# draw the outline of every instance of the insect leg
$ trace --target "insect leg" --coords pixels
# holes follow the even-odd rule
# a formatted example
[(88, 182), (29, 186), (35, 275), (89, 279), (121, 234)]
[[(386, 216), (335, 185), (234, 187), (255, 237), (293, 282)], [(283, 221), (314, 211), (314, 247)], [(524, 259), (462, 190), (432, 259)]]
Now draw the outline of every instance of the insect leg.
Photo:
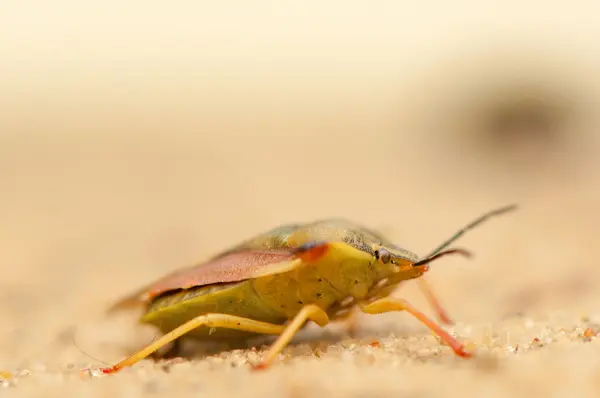
[(181, 343), (180, 339), (177, 339), (172, 342), (172, 346), (163, 353), (158, 353), (160, 352), (156, 351), (152, 354), (151, 354), (154, 359), (168, 359), (175, 358), (180, 356), (182, 350)]
[(428, 317), (405, 300), (397, 298), (387, 297), (382, 298), (367, 304), (361, 304), (360, 307), (363, 312), (370, 314), (378, 314), (396, 311), (407, 311), (424, 324), (433, 332), (440, 337), (443, 342), (452, 348), (456, 355), (463, 357), (471, 357), (472, 354), (464, 350), (464, 345), (449, 334), (439, 325), (430, 319)]
[(125, 367), (131, 366), (143, 359), (147, 357), (160, 348), (192, 330), (201, 326), (220, 328), (226, 328), (246, 331), (264, 334), (279, 334), (285, 331), (285, 325), (280, 325), (257, 321), (250, 319), (227, 314), (209, 313), (211, 314), (204, 314), (190, 320), (169, 332), (124, 360), (110, 367), (99, 369), (104, 373), (113, 373)]
[(304, 324), (307, 320), (311, 320), (322, 327), (329, 323), (329, 317), (321, 308), (313, 304), (311, 304), (303, 307), (288, 325), (283, 332), (273, 344), (269, 350), (264, 360), (253, 368), (258, 369), (266, 369), (275, 358), (291, 340)]
[[(417, 281), (420, 289), (434, 310), (438, 319), (442, 324), (451, 325), (454, 323), (440, 303), (437, 297), (427, 281), (426, 281), (422, 275)], [(383, 286), (376, 290), (373, 290), (372, 298), (381, 298), (386, 297), (393, 293), (399, 286), (403, 282)]]
[(439, 300), (430, 285), (424, 277), (425, 276), (421, 276), (417, 281), (420, 289), (433, 308), (440, 322), (444, 324), (451, 325), (454, 323), (440, 303)]

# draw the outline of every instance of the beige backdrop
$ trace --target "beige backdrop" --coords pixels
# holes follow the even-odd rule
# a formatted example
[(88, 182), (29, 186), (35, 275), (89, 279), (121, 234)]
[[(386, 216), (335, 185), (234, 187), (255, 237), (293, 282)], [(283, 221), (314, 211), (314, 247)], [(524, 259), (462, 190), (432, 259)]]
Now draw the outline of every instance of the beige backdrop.
[[(599, 34), (594, 9), (569, 3), (489, 6), (464, 2), (305, 2), (301, 5), (233, 2), (181, 2), (169, 4), (147, 2), (49, 3), (17, 2), (1, 6), (0, 27), (0, 368), (32, 370), (11, 392), (31, 396), (116, 393), (177, 395), (192, 391), (205, 396), (314, 396), (327, 391), (331, 396), (371, 396), (407, 394), (558, 393), (598, 394), (598, 343), (578, 339), (583, 327), (600, 323), (597, 228), (599, 196), (597, 119)], [(382, 229), (403, 246), (422, 255), (475, 216), (491, 208), (514, 202), (522, 206), (518, 212), (489, 222), (459, 242), (477, 254), (471, 261), (451, 257), (434, 265), (429, 279), (458, 323), (455, 329), (502, 358), (482, 380), (482, 362), (465, 365), (443, 349), (440, 355), (419, 357), (418, 352), (439, 347), (423, 327), (404, 313), (361, 318), (362, 338), (392, 334), (380, 350), (359, 346), (368, 362), (355, 359), (352, 349), (317, 334), (307, 342), (320, 343), (325, 353), (316, 359), (304, 343), (290, 348), (290, 365), (279, 364), (265, 374), (255, 375), (229, 364), (244, 363), (246, 352), (236, 352), (152, 372), (151, 362), (116, 377), (83, 381), (55, 370), (99, 363), (85, 354), (111, 363), (145, 344), (154, 333), (135, 326), (134, 318), (104, 319), (101, 311), (116, 298), (178, 267), (192, 263), (277, 224), (340, 216)], [(413, 283), (397, 293), (432, 313)], [(510, 351), (545, 333), (558, 338), (541, 348)], [(61, 332), (76, 324), (75, 335)], [(562, 344), (561, 333), (571, 336)]]

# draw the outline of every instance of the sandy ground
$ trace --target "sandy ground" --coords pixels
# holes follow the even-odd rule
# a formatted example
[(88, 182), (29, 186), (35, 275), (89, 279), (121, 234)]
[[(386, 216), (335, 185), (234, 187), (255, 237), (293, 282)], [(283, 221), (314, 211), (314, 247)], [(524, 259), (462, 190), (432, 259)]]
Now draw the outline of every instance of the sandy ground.
[[(600, 396), (600, 301), (597, 232), (600, 189), (596, 106), (599, 92), (595, 75), (599, 31), (591, 10), (575, 6), (515, 7), (485, 10), (454, 2), (451, 8), (383, 4), (377, 9), (350, 2), (293, 9), (242, 6), (190, 5), (166, 9), (152, 3), (118, 6), (106, 1), (94, 8), (70, 2), (63, 7), (19, 4), (6, 8), (0, 17), (0, 52), (4, 53), (0, 78), (0, 221), (0, 368), (17, 374), (0, 393), (16, 397), (108, 396), (301, 397), (468, 396)], [(459, 241), (477, 255), (471, 260), (451, 257), (433, 265), (428, 278), (457, 324), (448, 330), (476, 347), (476, 358), (462, 361), (407, 314), (360, 315), (358, 337), (345, 337), (341, 324), (304, 331), (267, 372), (251, 373), (247, 362), (258, 360), (268, 346), (207, 351), (190, 346), (186, 358), (165, 363), (148, 360), (111, 377), (81, 378), (77, 369), (120, 360), (155, 337), (155, 331), (136, 325), (136, 313), (107, 318), (102, 311), (117, 298), (174, 269), (200, 260), (276, 224), (342, 216), (382, 230), (401, 245), (423, 255), (465, 223), (489, 208), (519, 202), (519, 211), (491, 221)], [(410, 283), (395, 292), (431, 314), (415, 283)]]

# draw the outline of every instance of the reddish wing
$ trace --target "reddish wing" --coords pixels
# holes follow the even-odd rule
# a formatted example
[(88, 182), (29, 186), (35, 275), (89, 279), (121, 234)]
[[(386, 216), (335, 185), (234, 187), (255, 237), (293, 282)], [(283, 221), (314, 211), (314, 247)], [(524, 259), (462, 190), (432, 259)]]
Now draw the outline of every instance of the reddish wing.
[(270, 251), (235, 252), (216, 258), (209, 262), (184, 270), (174, 273), (160, 280), (151, 286), (147, 293), (151, 298), (170, 290), (179, 289), (186, 289), (191, 287), (230, 282), (237, 282), (246, 279), (263, 266), (291, 259), (294, 256), (288, 251), (282, 250)]
[(291, 251), (283, 249), (275, 249), (273, 250), (248, 250), (228, 253), (198, 265), (176, 271), (141, 289), (135, 293), (117, 302), (109, 311), (143, 304), (168, 291), (220, 283), (237, 282), (248, 278), (254, 273), (267, 265), (274, 264), (293, 259), (295, 255)]
[(169, 291), (221, 283), (238, 282), (249, 278), (277, 273), (289, 270), (290, 266), (294, 266), (296, 260), (311, 262), (324, 255), (330, 246), (326, 243), (304, 245), (294, 249), (250, 249), (228, 252), (209, 261), (186, 269), (176, 271), (148, 286), (121, 300), (110, 308), (109, 312), (120, 309), (132, 307), (147, 303), (157, 296)]

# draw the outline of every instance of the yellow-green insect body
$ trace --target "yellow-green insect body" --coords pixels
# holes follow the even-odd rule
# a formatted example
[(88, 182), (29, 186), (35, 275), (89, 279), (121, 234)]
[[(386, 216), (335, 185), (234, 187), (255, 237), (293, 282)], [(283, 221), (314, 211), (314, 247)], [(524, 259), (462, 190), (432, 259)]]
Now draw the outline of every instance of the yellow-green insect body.
[(351, 309), (358, 308), (369, 315), (393, 311), (407, 311), (426, 325), (460, 356), (470, 356), (459, 342), (405, 300), (388, 296), (400, 282), (418, 278), (442, 321), (450, 322), (421, 277), (428, 269), (428, 263), (444, 255), (455, 253), (469, 255), (462, 249), (443, 250), (464, 233), (490, 217), (512, 210), (516, 206), (509, 206), (488, 213), (469, 224), (421, 260), (414, 254), (395, 245), (380, 235), (364, 227), (345, 220), (325, 220), (312, 223), (281, 226), (242, 243), (204, 263), (172, 273), (117, 303), (116, 308), (139, 304), (146, 306), (146, 311), (140, 321), (157, 326), (165, 335), (123, 361), (102, 371), (110, 374), (126, 366), (130, 366), (167, 344), (182, 338), (218, 339), (248, 337), (258, 334), (280, 335), (260, 367), (266, 367), (309, 319), (322, 327), (334, 320), (348, 318)]
[[(247, 249), (274, 249), (293, 248), (314, 242), (331, 242), (327, 254), (307, 266), (239, 282), (204, 286), (167, 294), (154, 300), (141, 320), (156, 325), (165, 333), (202, 313), (225, 313), (281, 325), (295, 316), (305, 304), (315, 304), (327, 311), (330, 319), (335, 319), (337, 314), (328, 310), (343, 311), (339, 304), (350, 299), (365, 299), (377, 282), (395, 276), (405, 279), (411, 279), (420, 276), (420, 272), (410, 272), (410, 263), (416, 263), (418, 259), (416, 255), (398, 248), (377, 235), (347, 221), (341, 220), (326, 220), (315, 223), (280, 228), (269, 232), (234, 249), (236, 251)], [(218, 338), (223, 337), (240, 337), (254, 333), (226, 329), (210, 330), (206, 327), (198, 327), (185, 336)], [(383, 264), (377, 260), (376, 253), (383, 248), (393, 254), (396, 264)]]

